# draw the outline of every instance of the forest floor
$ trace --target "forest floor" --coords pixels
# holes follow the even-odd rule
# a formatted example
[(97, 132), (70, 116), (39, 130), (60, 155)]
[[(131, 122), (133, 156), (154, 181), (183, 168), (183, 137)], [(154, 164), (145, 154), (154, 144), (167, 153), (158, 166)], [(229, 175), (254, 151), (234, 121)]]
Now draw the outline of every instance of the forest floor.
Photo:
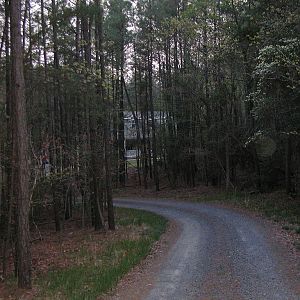
[(33, 290), (27, 291), (16, 288), (16, 282), (13, 276), (13, 263), (11, 255), (8, 265), (11, 276), (4, 282), (0, 283), (0, 300), (15, 299), (82, 299), (83, 295), (89, 299), (95, 299), (101, 294), (106, 292), (116, 285), (119, 279), (148, 254), (160, 236), (166, 229), (167, 222), (164, 218), (150, 213), (124, 209), (116, 209), (117, 230), (107, 231), (96, 232), (92, 229), (80, 229), (80, 222), (66, 222), (64, 228), (60, 233), (56, 233), (53, 228), (48, 227), (40, 228), (40, 236), (43, 238), (32, 243), (33, 276)]

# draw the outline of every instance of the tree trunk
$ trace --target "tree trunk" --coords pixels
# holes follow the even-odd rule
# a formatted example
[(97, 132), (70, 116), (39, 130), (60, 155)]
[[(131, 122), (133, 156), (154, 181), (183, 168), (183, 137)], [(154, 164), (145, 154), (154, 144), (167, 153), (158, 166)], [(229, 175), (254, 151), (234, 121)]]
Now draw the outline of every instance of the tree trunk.
[(103, 44), (103, 7), (102, 0), (100, 0), (99, 33), (99, 48), (100, 62), (101, 76), (100, 89), (102, 101), (104, 108), (104, 157), (105, 179), (105, 186), (107, 203), (108, 213), (108, 225), (110, 230), (115, 230), (115, 223), (113, 202), (112, 195), (111, 172), (110, 167), (111, 169), (110, 161), (111, 157), (110, 156), (111, 151), (110, 134), (110, 120), (108, 111), (109, 103), (106, 99), (105, 80), (106, 76), (105, 71), (104, 59)]
[(286, 152), (285, 171), (285, 184), (286, 192), (287, 194), (291, 193), (292, 189), (291, 176), (291, 167), (292, 149), (292, 144), (291, 135), (288, 135), (286, 142)]
[[(53, 102), (52, 123), (52, 133), (53, 149), (51, 157), (51, 160), (54, 167), (54, 172), (57, 173), (58, 157), (58, 146), (56, 141), (60, 134), (59, 109), (59, 101), (58, 97), (59, 93), (59, 80), (58, 76), (59, 68), (59, 57), (58, 48), (57, 25), (57, 5), (55, 0), (52, 0), (51, 3), (52, 17), (53, 39), (53, 59), (55, 71), (54, 78)], [(56, 232), (61, 230), (60, 217), (60, 201), (58, 193), (56, 190), (53, 190), (53, 203)], [(57, 189), (56, 183), (53, 188)]]
[[(151, 44), (148, 59), (148, 66), (149, 86), (149, 102), (152, 125), (152, 145), (153, 163), (154, 179), (156, 190), (157, 191), (159, 191), (159, 176), (158, 171), (157, 154), (157, 150), (156, 131), (155, 116), (153, 100), (153, 90), (152, 92), (153, 86), (152, 80), (153, 74), (152, 66), (153, 60), (152, 46)], [(150, 159), (151, 161), (151, 156)]]
[[(9, 31), (9, 27), (10, 7), (9, 0), (5, 0), (5, 29), (4, 33), (5, 43), (5, 66), (6, 72), (5, 76), (6, 86), (6, 107), (7, 129), (7, 134), (6, 149), (5, 153), (7, 158), (12, 158), (12, 143), (11, 104), (11, 71), (10, 50)], [(3, 186), (1, 193), (3, 193), (3, 208), (5, 219), (6, 235), (4, 236), (3, 257), (3, 276), (6, 277), (7, 267), (7, 252), (9, 244), (11, 240), (11, 230), (12, 208), (13, 204), (11, 194), (12, 180), (11, 176), (12, 174), (11, 163), (8, 162), (5, 166), (3, 179), (5, 180), (5, 187)]]
[(13, 121), (13, 128), (14, 153), (13, 157), (16, 159), (13, 163), (14, 173), (16, 174), (13, 188), (17, 206), (17, 243), (16, 247), (17, 253), (17, 264), (18, 286), (21, 288), (31, 288), (31, 259), (30, 242), (29, 219), (30, 202), (29, 189), (29, 173), (28, 138), (26, 112), (25, 89), (23, 62), (23, 57), (20, 20), (21, 20), (21, 0), (11, 0), (11, 36), (12, 58), (12, 102), (14, 115), (12, 115)]
[(226, 191), (228, 191), (230, 186), (230, 155), (229, 151), (230, 147), (229, 140), (229, 136), (227, 135), (225, 143), (225, 152), (226, 168)]

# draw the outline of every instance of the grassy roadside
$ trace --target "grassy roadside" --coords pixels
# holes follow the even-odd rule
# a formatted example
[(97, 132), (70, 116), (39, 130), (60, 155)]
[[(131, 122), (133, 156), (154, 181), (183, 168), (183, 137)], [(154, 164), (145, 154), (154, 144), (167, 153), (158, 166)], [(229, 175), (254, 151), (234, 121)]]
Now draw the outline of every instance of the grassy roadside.
[(299, 199), (295, 199), (290, 197), (283, 192), (277, 192), (261, 194), (253, 194), (238, 192), (233, 192), (229, 193), (223, 192), (219, 192), (213, 195), (203, 195), (195, 198), (191, 201), (202, 202), (212, 202), (230, 205), (261, 214), (276, 222), (281, 222), (284, 229), (300, 234), (300, 203)]
[(100, 251), (93, 251), (84, 245), (74, 257), (74, 265), (66, 269), (52, 271), (37, 281), (40, 289), (39, 296), (40, 299), (47, 297), (49, 299), (95, 299), (101, 294), (105, 293), (115, 286), (120, 278), (127, 273), (130, 269), (141, 261), (150, 251), (154, 241), (158, 240), (161, 234), (165, 231), (167, 223), (166, 219), (154, 214), (148, 212), (121, 208), (117, 210), (117, 222), (118, 226), (130, 228), (132, 234), (120, 240), (109, 243)]
[[(96, 299), (101, 295), (109, 291), (116, 285), (120, 278), (133, 268), (136, 265), (150, 252), (154, 242), (158, 240), (167, 227), (167, 219), (149, 212), (131, 209), (117, 208), (116, 213), (117, 230), (115, 232), (97, 233), (85, 230), (83, 234), (66, 242), (69, 244), (68, 248), (61, 248), (61, 251), (52, 255), (60, 256), (61, 260), (57, 260), (47, 272), (42, 272), (34, 276), (33, 290), (30, 293), (30, 299)], [(23, 299), (25, 295), (15, 289), (16, 284), (15, 279), (6, 283), (6, 287), (10, 292), (3, 299)], [(68, 232), (67, 234), (72, 236), (76, 233)], [(0, 287), (0, 300), (1, 298), (1, 285)]]

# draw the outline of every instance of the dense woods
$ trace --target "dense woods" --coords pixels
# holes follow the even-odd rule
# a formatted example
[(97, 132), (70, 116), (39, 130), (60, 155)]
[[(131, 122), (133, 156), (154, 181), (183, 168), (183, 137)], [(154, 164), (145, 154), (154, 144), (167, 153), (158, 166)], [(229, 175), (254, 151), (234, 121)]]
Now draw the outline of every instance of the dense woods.
[(15, 257), (15, 267), (20, 287), (30, 287), (30, 227), (34, 228), (45, 219), (52, 218), (57, 232), (63, 228), (65, 220), (71, 219), (75, 211), (80, 218), (82, 227), (93, 225), (97, 231), (104, 228), (115, 229), (112, 190), (125, 186), (127, 178), (126, 157), (125, 112), (130, 112), (134, 120), (135, 140), (131, 147), (139, 154), (136, 159), (138, 184), (146, 188), (153, 187), (159, 191), (161, 182), (174, 187), (181, 185), (195, 186), (199, 184), (223, 186), (228, 190), (240, 189), (255, 192), (264, 192), (284, 188), (289, 195), (295, 196), (299, 193), (300, 149), (300, 38), (300, 4), (298, 0), (273, 1), (227, 0), (73, 0), (4, 0), (0, 5), (0, 213), (0, 235), (3, 278), (7, 274), (6, 258), (12, 250)]

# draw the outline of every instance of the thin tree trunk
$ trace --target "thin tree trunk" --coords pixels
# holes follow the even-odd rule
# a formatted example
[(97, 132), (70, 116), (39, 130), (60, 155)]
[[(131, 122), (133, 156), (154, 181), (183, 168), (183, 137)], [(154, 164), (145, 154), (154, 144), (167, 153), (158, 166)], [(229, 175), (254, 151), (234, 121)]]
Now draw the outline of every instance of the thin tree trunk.
[[(140, 162), (141, 162), (140, 158), (141, 148), (141, 144), (140, 129), (138, 116), (136, 116), (136, 121), (135, 119), (136, 124), (137, 136), (137, 156), (136, 160), (137, 162), (137, 166), (138, 176), (139, 186), (141, 186), (141, 177)], [(136, 52), (136, 48), (134, 44), (134, 81), (135, 101), (135, 110), (137, 114), (138, 112), (138, 100), (137, 81), (137, 69)], [(132, 111), (134, 111), (134, 108), (131, 108)], [(132, 103), (129, 105), (133, 106)]]
[(110, 127), (110, 120), (108, 112), (109, 103), (106, 99), (105, 80), (106, 76), (105, 71), (104, 59), (103, 44), (103, 7), (102, 0), (100, 0), (100, 14), (99, 19), (100, 17), (99, 32), (99, 50), (100, 58), (101, 80), (100, 86), (101, 92), (101, 96), (104, 107), (104, 156), (105, 178), (105, 185), (107, 202), (108, 214), (108, 225), (110, 230), (115, 230), (115, 224), (114, 209), (112, 195), (111, 172), (110, 158), (111, 148), (109, 129)]
[(137, 166), (139, 182), (139, 185), (141, 185), (140, 166), (140, 162), (139, 153), (141, 145), (141, 142), (140, 129), (138, 117), (136, 114), (132, 103), (126, 86), (124, 78), (122, 78), (124, 89), (127, 99), (131, 112), (133, 116), (136, 128), (137, 140), (137, 159), (136, 157), (137, 162)]
[(291, 193), (292, 189), (291, 174), (291, 167), (292, 149), (292, 144), (291, 135), (288, 135), (287, 139), (286, 140), (286, 151), (285, 170), (285, 178), (286, 176), (285, 183), (286, 192), (287, 194)]
[(153, 86), (152, 78), (153, 76), (153, 68), (152, 64), (153, 62), (152, 43), (150, 47), (150, 52), (148, 56), (148, 66), (149, 86), (149, 102), (150, 110), (152, 125), (152, 147), (153, 161), (154, 181), (155, 183), (156, 191), (159, 191), (159, 176), (158, 171), (157, 154), (157, 150), (156, 131), (155, 116), (153, 98), (153, 90), (152, 92)]
[(230, 148), (229, 140), (229, 136), (227, 135), (225, 143), (225, 155), (226, 159), (225, 157), (226, 163), (226, 191), (228, 191), (230, 186), (230, 159), (229, 146)]
[[(58, 147), (56, 139), (59, 135), (60, 130), (59, 121), (59, 108), (58, 97), (59, 81), (58, 77), (59, 65), (58, 43), (57, 30), (57, 5), (55, 0), (52, 0), (51, 3), (52, 14), (53, 44), (53, 52), (55, 73), (54, 76), (53, 106), (52, 119), (52, 139), (53, 143), (52, 160), (52, 165), (54, 165), (54, 171), (57, 172), (58, 156), (57, 158)], [(56, 184), (51, 185), (55, 190), (52, 191), (53, 195), (53, 201), (54, 215), (56, 231), (61, 231), (60, 216), (60, 200), (57, 190), (56, 192), (57, 187)]]

